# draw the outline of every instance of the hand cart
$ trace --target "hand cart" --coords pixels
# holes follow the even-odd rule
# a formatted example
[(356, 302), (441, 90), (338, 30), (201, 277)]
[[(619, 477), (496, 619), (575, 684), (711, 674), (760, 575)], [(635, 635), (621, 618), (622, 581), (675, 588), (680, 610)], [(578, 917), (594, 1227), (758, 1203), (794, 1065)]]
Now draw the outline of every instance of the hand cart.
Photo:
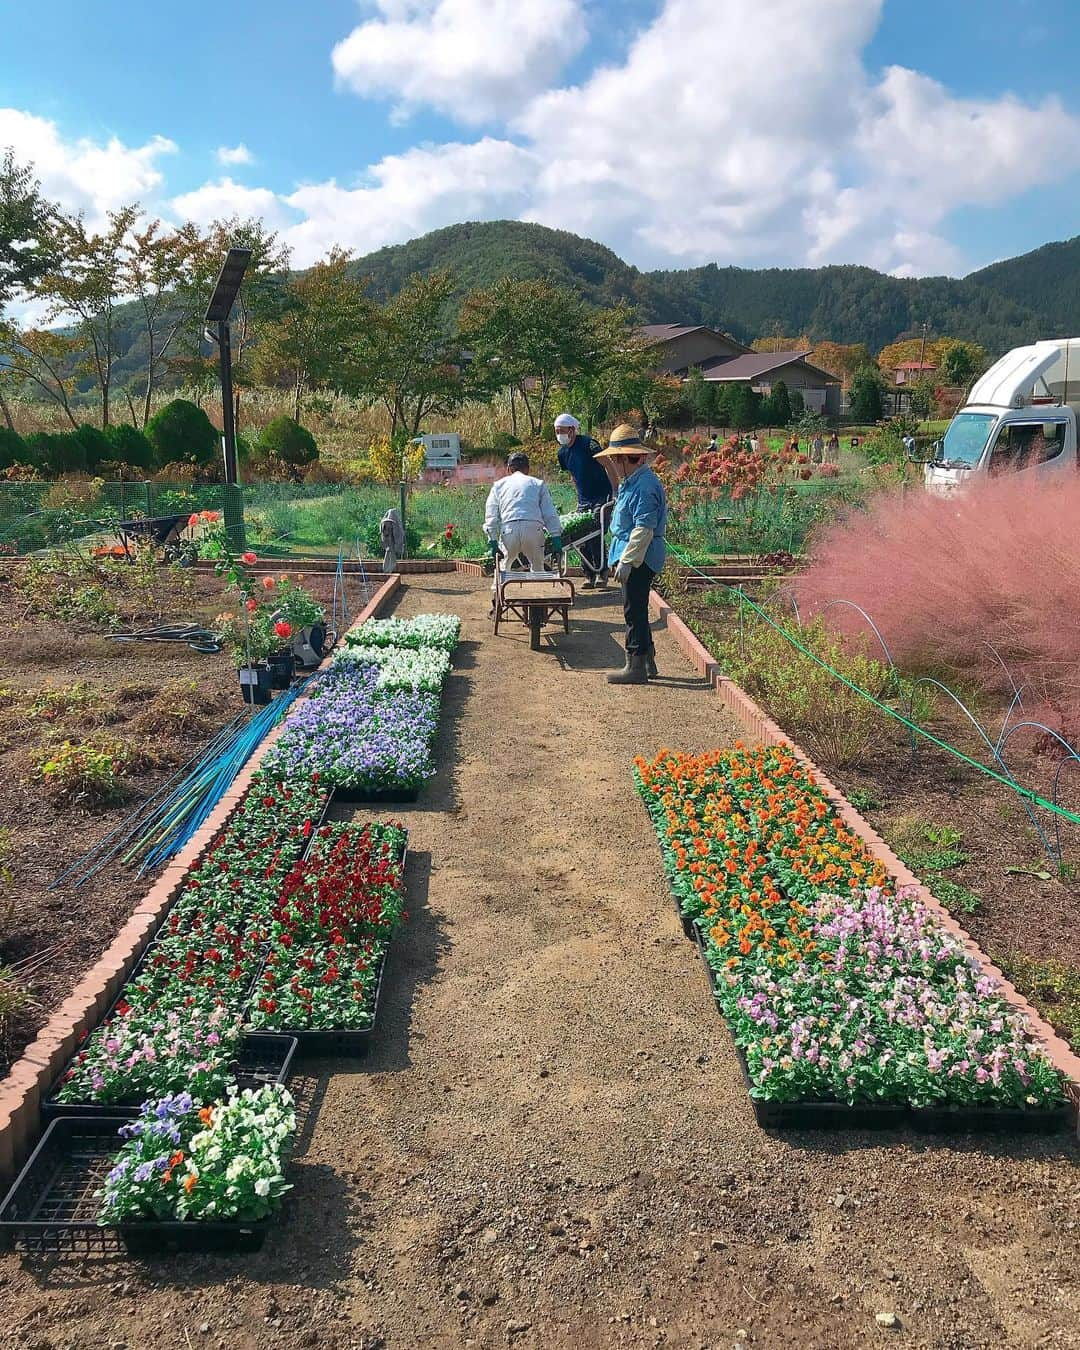
[(498, 635), (500, 625), (512, 617), (521, 621), (530, 631), (530, 649), (539, 651), (542, 627), (561, 617), (564, 631), (569, 633), (569, 611), (574, 602), (575, 592), (573, 582), (567, 577), (555, 572), (507, 571), (496, 565), (493, 604), (494, 632)]
[(189, 513), (157, 517), (137, 518), (119, 522), (116, 528), (119, 542), (124, 554), (129, 558), (133, 558), (140, 547), (145, 545), (162, 551), (162, 559), (166, 562), (181, 561), (193, 551), (192, 546), (182, 538), (182, 531), (189, 519)]
[(600, 563), (598, 571), (602, 573), (608, 569), (607, 546), (607, 537), (611, 516), (615, 503), (613, 498), (593, 510), (593, 525), (584, 527), (584, 532), (563, 540), (563, 547), (557, 558), (552, 558), (559, 575), (565, 575), (568, 564), (568, 556), (571, 551), (577, 552), (581, 557), (581, 545), (598, 539)]

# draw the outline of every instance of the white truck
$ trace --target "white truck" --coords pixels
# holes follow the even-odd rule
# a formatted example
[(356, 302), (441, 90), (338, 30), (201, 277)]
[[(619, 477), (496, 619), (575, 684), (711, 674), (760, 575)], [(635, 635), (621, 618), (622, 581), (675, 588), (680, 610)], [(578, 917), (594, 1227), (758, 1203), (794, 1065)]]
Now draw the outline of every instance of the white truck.
[(954, 417), (943, 439), (934, 446), (934, 458), (923, 466), (926, 488), (946, 495), (981, 477), (1020, 471), (1036, 472), (1041, 477), (1078, 472), (1078, 418), (1080, 414), (1080, 338), (1046, 340), (1008, 352), (974, 383), (963, 406)]

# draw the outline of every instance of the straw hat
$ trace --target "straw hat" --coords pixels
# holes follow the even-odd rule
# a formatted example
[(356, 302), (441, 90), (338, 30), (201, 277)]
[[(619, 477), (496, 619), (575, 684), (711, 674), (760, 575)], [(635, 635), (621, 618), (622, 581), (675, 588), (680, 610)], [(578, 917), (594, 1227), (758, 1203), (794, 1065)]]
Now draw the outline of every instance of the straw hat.
[(643, 443), (637, 431), (629, 424), (620, 424), (611, 433), (607, 448), (595, 455), (593, 459), (613, 459), (626, 455), (645, 455), (651, 452), (650, 447)]

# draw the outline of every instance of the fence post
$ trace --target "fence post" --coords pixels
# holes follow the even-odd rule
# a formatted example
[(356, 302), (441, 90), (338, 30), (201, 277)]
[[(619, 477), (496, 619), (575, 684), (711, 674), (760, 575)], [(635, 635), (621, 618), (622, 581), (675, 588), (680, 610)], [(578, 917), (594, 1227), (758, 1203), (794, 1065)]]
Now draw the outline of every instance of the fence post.
[(151, 500), (151, 485), (149, 480), (145, 480), (143, 484), (145, 495), (145, 499), (146, 507), (145, 512), (147, 519), (152, 515)]

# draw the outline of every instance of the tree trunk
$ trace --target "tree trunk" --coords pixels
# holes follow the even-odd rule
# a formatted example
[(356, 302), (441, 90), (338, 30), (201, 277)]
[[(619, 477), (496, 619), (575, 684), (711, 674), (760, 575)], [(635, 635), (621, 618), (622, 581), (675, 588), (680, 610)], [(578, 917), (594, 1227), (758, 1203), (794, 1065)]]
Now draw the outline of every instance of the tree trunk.
[(0, 410), (3, 413), (4, 419), (9, 429), (14, 432), (15, 428), (8, 404), (4, 398), (2, 391), (0, 391)]
[(512, 429), (512, 433), (516, 438), (518, 429), (517, 411), (516, 402), (515, 389), (512, 384), (509, 389), (510, 397), (510, 406)]
[(301, 386), (301, 381), (299, 369), (294, 382), (293, 419), (298, 425), (300, 422)]

